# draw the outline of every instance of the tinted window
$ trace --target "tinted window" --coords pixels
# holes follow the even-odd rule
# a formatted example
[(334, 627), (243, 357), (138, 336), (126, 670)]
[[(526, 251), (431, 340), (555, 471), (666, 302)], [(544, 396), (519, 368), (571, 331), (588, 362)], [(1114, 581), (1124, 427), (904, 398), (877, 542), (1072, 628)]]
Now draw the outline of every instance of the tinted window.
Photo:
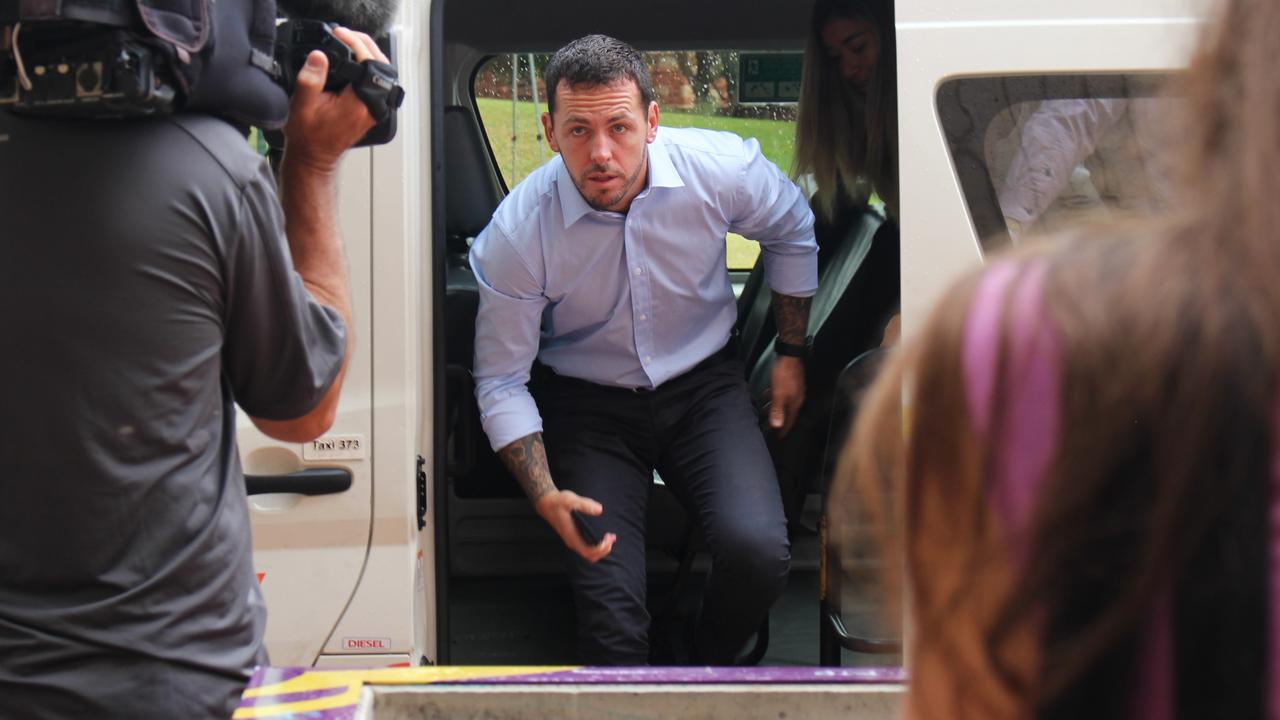
[(955, 79), (941, 85), (936, 100), (950, 151), (977, 234), (988, 252), (1015, 242), (1027, 233), (1050, 232), (1084, 220), (1156, 212), (1168, 203), (1173, 174), (1168, 149), (1176, 145), (1176, 127), (1183, 101), (1164, 92), (1164, 78), (1151, 75), (1096, 75), (1088, 76), (1034, 76)]

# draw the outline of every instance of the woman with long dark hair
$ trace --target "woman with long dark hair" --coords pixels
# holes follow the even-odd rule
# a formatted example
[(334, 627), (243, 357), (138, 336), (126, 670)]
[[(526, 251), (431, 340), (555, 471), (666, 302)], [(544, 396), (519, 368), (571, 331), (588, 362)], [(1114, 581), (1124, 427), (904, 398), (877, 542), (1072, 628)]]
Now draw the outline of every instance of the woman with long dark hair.
[(869, 394), (842, 463), (833, 512), (878, 511), (898, 533), (890, 559), (902, 558), (911, 603), (909, 718), (1280, 718), (1280, 506), (1273, 490), (1280, 478), (1280, 377), (1280, 204), (1272, 199), (1280, 174), (1280, 74), (1275, 71), (1274, 47), (1280, 36), (1280, 4), (1270, 0), (1230, 0), (1211, 24), (1186, 81), (1189, 125), (1180, 211), (1157, 224), (1085, 231), (997, 260), (959, 282), (942, 299), (920, 336), (895, 357)]
[(896, 72), (893, 14), (891, 0), (817, 0), (813, 10), (805, 50), (804, 69), (797, 122), (794, 172), (797, 176), (812, 175), (816, 188), (814, 207), (820, 223), (837, 224), (842, 210), (863, 207), (873, 191), (879, 195), (894, 218), (897, 214), (897, 163)]

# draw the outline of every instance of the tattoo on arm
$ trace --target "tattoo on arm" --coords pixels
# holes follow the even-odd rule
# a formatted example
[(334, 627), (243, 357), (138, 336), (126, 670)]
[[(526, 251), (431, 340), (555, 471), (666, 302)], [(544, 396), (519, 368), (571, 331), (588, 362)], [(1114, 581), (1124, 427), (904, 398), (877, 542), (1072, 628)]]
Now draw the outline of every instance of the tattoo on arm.
[(812, 297), (796, 297), (773, 292), (772, 301), (779, 339), (783, 342), (791, 344), (803, 344), (806, 336), (810, 308)]
[(523, 437), (500, 449), (498, 453), (507, 468), (515, 477), (530, 500), (534, 503), (543, 496), (556, 490), (550, 474), (542, 433), (538, 432)]

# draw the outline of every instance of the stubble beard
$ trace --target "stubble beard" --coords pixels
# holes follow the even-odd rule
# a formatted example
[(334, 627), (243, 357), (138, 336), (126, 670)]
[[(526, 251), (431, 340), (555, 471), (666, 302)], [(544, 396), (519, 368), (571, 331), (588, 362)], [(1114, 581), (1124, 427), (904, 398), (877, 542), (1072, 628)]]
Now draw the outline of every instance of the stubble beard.
[(614, 196), (602, 203), (594, 201), (583, 189), (589, 185), (588, 176), (593, 173), (605, 173), (610, 170), (606, 166), (593, 166), (584, 171), (580, 176), (578, 185), (580, 192), (586, 200), (589, 206), (598, 211), (610, 211), (625, 198), (637, 181), (647, 162), (647, 145), (645, 151), (633, 171), (627, 178), (619, 192)]

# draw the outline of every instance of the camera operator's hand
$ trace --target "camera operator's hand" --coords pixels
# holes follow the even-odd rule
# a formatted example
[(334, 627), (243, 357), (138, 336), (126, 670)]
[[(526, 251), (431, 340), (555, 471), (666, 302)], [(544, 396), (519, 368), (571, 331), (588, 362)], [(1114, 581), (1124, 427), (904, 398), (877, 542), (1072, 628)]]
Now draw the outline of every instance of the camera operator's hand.
[[(336, 94), (323, 91), (328, 71), (328, 61), (323, 52), (317, 50), (310, 53), (305, 64), (298, 74), (295, 91), (291, 99), (288, 120), (284, 129), (286, 140), (286, 157), (295, 162), (302, 162), (320, 171), (333, 171), (342, 154), (364, 136), (376, 124), (367, 108), (349, 85)], [(351, 49), (357, 62), (371, 59), (386, 63), (388, 59), (368, 35), (345, 28), (336, 28), (334, 34)]]

